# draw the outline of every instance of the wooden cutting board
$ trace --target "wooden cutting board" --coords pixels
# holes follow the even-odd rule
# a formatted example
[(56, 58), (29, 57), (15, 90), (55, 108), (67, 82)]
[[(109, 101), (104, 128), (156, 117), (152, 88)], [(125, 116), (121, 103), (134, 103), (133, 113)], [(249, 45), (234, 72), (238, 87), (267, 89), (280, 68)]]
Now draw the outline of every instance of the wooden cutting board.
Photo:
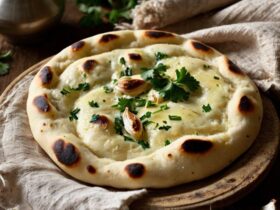
[[(166, 189), (148, 189), (148, 193), (144, 196), (131, 204), (131, 209), (160, 209), (164, 208), (169, 209), (208, 209), (227, 206), (241, 198), (245, 195), (252, 191), (268, 172), (277, 154), (279, 143), (279, 122), (275, 108), (269, 99), (263, 96), (264, 114), (262, 128), (258, 137), (250, 149), (233, 163), (222, 171), (208, 178), (198, 181)], [(23, 78), (27, 75), (35, 75), (42, 65), (50, 59), (48, 58), (36, 64), (21, 74), (7, 87), (0, 97), (0, 103), (4, 100), (14, 86)]]

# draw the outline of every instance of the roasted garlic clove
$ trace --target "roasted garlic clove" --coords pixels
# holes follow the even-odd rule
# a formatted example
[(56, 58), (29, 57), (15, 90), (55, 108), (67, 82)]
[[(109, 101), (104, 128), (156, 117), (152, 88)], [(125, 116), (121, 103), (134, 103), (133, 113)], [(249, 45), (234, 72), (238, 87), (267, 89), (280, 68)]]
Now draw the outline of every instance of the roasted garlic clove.
[(94, 124), (99, 125), (101, 128), (106, 129), (109, 127), (110, 121), (108, 117), (104, 115), (100, 115), (94, 114), (96, 115), (93, 115), (91, 120), (90, 122)]
[(119, 79), (118, 83), (117, 88), (121, 93), (132, 96), (137, 96), (146, 91), (150, 88), (150, 84), (148, 83), (144, 80), (140, 78), (133, 78), (127, 77), (123, 77)]
[(157, 104), (162, 103), (164, 100), (165, 99), (161, 96), (160, 96), (159, 92), (155, 90), (151, 90), (148, 95), (148, 100), (149, 100)]
[(126, 106), (125, 110), (122, 115), (123, 119), (124, 125), (125, 130), (133, 137), (137, 140), (140, 140), (142, 136), (143, 132), (143, 126), (140, 120), (136, 115), (129, 111), (129, 110)]

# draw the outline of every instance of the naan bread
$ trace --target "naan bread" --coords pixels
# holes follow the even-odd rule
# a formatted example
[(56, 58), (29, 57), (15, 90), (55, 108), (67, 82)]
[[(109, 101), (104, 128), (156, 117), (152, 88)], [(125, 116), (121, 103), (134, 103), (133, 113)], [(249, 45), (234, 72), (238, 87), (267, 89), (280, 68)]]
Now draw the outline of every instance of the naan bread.
[[(54, 56), (37, 74), (30, 85), (27, 107), (30, 126), (35, 139), (57, 165), (67, 173), (77, 179), (88, 183), (130, 189), (147, 187), (156, 188), (168, 187), (204, 178), (220, 171), (248, 149), (256, 137), (260, 128), (262, 117), (262, 103), (258, 90), (252, 81), (232, 62), (224, 55), (206, 45), (194, 40), (187, 40), (176, 34), (161, 31), (139, 30), (111, 32), (94, 36), (75, 43)], [(193, 92), (190, 87), (184, 89), (189, 95), (182, 100), (171, 100), (162, 96), (147, 79), (143, 79), (143, 73), (160, 65), (167, 67), (163, 75), (171, 81), (178, 79), (177, 73), (184, 68), (192, 79), (199, 82), (199, 88)], [(129, 104), (122, 104), (122, 98), (126, 102), (137, 101), (138, 105), (131, 108)], [(178, 91), (172, 91), (173, 98)]]

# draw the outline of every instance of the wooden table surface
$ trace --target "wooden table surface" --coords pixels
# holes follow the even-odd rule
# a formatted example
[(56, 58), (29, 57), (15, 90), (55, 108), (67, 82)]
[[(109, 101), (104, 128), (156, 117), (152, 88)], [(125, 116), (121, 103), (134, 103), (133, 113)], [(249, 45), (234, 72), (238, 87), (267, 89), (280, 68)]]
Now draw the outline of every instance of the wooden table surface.
[[(8, 50), (12, 50), (13, 54), (13, 58), (9, 62), (11, 65), (10, 73), (8, 75), (0, 77), (0, 93), (2, 93), (7, 85), (22, 72), (31, 66), (45, 58), (55, 54), (67, 46), (83, 38), (108, 30), (103, 28), (93, 29), (86, 29), (79, 27), (78, 23), (81, 15), (77, 9), (73, 0), (68, 0), (66, 5), (65, 12), (60, 25), (49, 32), (47, 37), (43, 41), (26, 45), (17, 45), (9, 43), (1, 34), (0, 37), (0, 52)], [(273, 167), (264, 180), (250, 193), (242, 199), (226, 209), (260, 209), (260, 207), (266, 204), (273, 198), (280, 199), (280, 158), (278, 156)]]

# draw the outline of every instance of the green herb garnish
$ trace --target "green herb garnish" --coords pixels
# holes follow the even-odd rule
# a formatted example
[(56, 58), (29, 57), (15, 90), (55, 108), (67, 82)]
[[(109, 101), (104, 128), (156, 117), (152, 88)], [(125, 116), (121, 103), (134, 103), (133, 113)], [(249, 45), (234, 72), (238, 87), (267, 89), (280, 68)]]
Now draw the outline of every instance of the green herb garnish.
[(94, 108), (100, 107), (99, 106), (99, 104), (93, 100), (88, 102), (90, 104), (88, 105)]
[(143, 121), (148, 118), (150, 118), (152, 113), (148, 111), (149, 112), (147, 112), (142, 116), (140, 118), (141, 121)]
[(204, 69), (208, 69), (212, 67), (211, 66), (206, 64), (204, 64), (203, 67)]
[(100, 117), (100, 115), (98, 114), (93, 114), (91, 118), (90, 123), (93, 123), (98, 121)]
[(215, 81), (216, 80), (219, 80), (220, 78), (216, 76), (214, 76)]
[(82, 0), (76, 0), (76, 5), (77, 3), (79, 10), (85, 15), (81, 18), (80, 23), (81, 25), (87, 27), (91, 27), (98, 26), (102, 24), (107, 24), (112, 25), (121, 21), (128, 22), (130, 22), (132, 18), (131, 17), (131, 10), (138, 4), (137, 0)]
[(123, 129), (124, 125), (123, 121), (122, 116), (117, 116), (119, 117), (115, 117), (114, 128), (117, 134), (122, 135), (123, 135)]
[(113, 88), (112, 88), (108, 86), (103, 86), (104, 91), (105, 93), (109, 93), (113, 92)]
[(150, 146), (148, 142), (143, 140), (141, 140), (137, 142), (138, 144), (142, 146), (143, 150), (144, 149), (150, 148)]
[(163, 125), (157, 128), (160, 130), (164, 130), (168, 131), (171, 127), (172, 126), (167, 125)]
[(123, 56), (122, 58), (121, 56), (120, 60), (120, 64), (125, 65), (126, 65), (126, 62)]
[(78, 86), (74, 88), (68, 87), (64, 87), (60, 92), (62, 95), (66, 95), (74, 91), (82, 91), (80, 90), (84, 91), (88, 91), (90, 88), (90, 87), (89, 83), (81, 83), (79, 84), (78, 85)]
[(155, 107), (156, 105), (156, 104), (149, 100), (148, 100), (146, 104), (146, 105), (147, 108), (151, 107)]
[(5, 61), (11, 58), (12, 54), (11, 51), (7, 51), (7, 52), (0, 54), (0, 76), (3, 76), (9, 73), (10, 66), (9, 64), (2, 62)]
[(192, 76), (191, 76), (189, 72), (188, 73), (185, 67), (183, 67), (179, 70), (176, 70), (176, 80), (175, 82), (179, 84), (186, 85), (190, 91), (194, 91), (198, 89), (200, 86), (199, 81), (198, 81)]
[(210, 105), (211, 104), (206, 104), (208, 105), (204, 105), (202, 106), (203, 112), (210, 112), (212, 109)]
[(124, 112), (125, 108), (128, 107), (129, 111), (133, 112), (133, 113), (137, 114), (137, 110), (136, 109), (137, 107), (141, 107), (145, 106), (146, 102), (146, 100), (141, 98), (127, 98), (121, 97), (119, 98), (118, 99), (118, 103), (113, 105), (112, 107), (116, 108), (122, 112)]
[(158, 52), (155, 54), (156, 60), (157, 61), (164, 59), (169, 57), (168, 56), (168, 55), (164, 53), (160, 52)]
[(124, 141), (136, 142), (133, 140), (134, 139), (128, 136), (124, 135)]
[(165, 146), (169, 145), (171, 143), (170, 140), (165, 140)]
[(183, 119), (179, 116), (173, 115), (168, 115), (169, 119), (175, 121), (179, 121)]
[(76, 108), (70, 112), (69, 120), (71, 121), (76, 120), (78, 120), (77, 114), (81, 111), (80, 110), (79, 108)]
[(152, 113), (156, 113), (169, 109), (168, 105), (166, 104), (164, 104), (160, 106), (160, 109)]

